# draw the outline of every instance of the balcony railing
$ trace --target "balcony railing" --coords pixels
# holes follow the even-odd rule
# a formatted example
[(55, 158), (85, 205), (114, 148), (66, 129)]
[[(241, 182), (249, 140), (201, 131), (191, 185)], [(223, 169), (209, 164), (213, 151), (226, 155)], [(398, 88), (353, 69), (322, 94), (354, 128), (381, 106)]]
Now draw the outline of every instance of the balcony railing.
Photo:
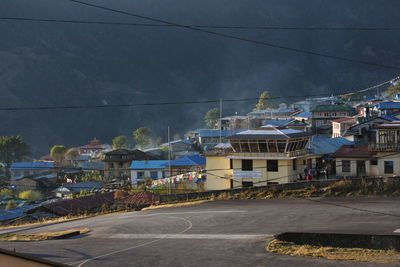
[(392, 143), (369, 143), (368, 148), (369, 151), (375, 151), (379, 152), (379, 151), (383, 152), (400, 151), (400, 144)]

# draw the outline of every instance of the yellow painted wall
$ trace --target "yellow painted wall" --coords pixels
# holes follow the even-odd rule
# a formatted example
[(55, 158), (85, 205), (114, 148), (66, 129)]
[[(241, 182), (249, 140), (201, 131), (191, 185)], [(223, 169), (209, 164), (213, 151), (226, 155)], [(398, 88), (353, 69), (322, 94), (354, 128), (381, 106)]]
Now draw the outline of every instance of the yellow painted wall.
[[(293, 170), (293, 160), (289, 159), (282, 159), (278, 160), (278, 172), (267, 172), (267, 159), (253, 159), (253, 171), (261, 171), (262, 175), (262, 179), (254, 178), (235, 178), (232, 183), (234, 188), (242, 187), (242, 182), (253, 182), (253, 186), (263, 186), (267, 185), (267, 182), (284, 183), (292, 182), (296, 180), (299, 173), (304, 176), (304, 170), (307, 165), (307, 158), (298, 158), (296, 161), (296, 170)], [(231, 185), (230, 179), (232, 178), (234, 170), (241, 170), (242, 166), (242, 159), (232, 159), (233, 169), (230, 171), (230, 159), (220, 156), (221, 157), (210, 156), (206, 158), (206, 165), (207, 175), (206, 190), (218, 190), (229, 189)], [(226, 179), (220, 178), (221, 177), (226, 177)]]
[[(206, 157), (206, 167), (207, 173), (206, 190), (221, 190), (230, 188), (230, 184), (232, 172), (230, 169), (230, 160), (224, 157), (216, 157)], [(225, 179), (220, 177), (226, 177)]]

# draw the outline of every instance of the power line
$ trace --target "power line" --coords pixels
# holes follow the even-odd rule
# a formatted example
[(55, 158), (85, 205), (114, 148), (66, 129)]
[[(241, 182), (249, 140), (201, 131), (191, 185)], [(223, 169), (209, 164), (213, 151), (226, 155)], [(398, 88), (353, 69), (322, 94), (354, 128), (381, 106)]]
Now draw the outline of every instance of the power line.
[[(23, 111), (46, 110), (80, 109), (113, 108), (124, 108), (135, 107), (158, 106), (183, 105), (190, 104), (206, 104), (219, 103), (222, 99), (213, 99), (209, 100), (201, 100), (179, 101), (164, 102), (146, 103), (119, 104), (115, 104), (87, 105), (77, 105), (55, 106), (41, 106), (19, 107), (0, 107), (0, 111)], [(400, 79), (400, 75), (391, 79), (370, 87), (359, 90), (335, 95), (335, 97), (338, 97), (360, 93), (368, 91)], [(327, 93), (325, 94), (300, 95), (280, 96), (268, 98), (272, 100), (276, 99), (291, 98), (306, 98), (328, 96), (332, 96), (332, 94)], [(223, 99), (223, 102), (240, 102), (255, 101), (259, 99), (257, 96), (253, 98), (225, 99)]]
[(156, 18), (133, 13), (125, 11), (102, 6), (98, 5), (77, 0), (66, 0), (68, 1), (87, 6), (109, 11), (112, 12), (126, 15), (143, 19), (156, 22), (187, 29), (205, 33), (226, 38), (238, 40), (260, 45), (281, 49), (294, 52), (338, 60), (354, 63), (372, 66), (390, 69), (400, 70), (400, 67), (370, 62), (368, 61), (354, 59), (333, 55), (318, 52), (314, 51), (296, 48), (281, 45), (267, 42), (250, 39), (243, 37), (219, 32), (211, 31), (206, 29), (195, 27), (188, 25), (180, 24)]
[[(299, 26), (257, 26), (225, 25), (186, 25), (191, 27), (211, 29), (233, 29), (256, 30), (290, 30), (313, 31), (395, 31), (400, 30), (400, 27), (347, 27), (309, 26), (297, 27)], [(154, 28), (163, 27), (161, 28), (170, 27), (178, 27), (178, 26), (167, 24), (160, 24), (138, 23), (123, 22), (101, 21), (74, 20), (62, 19), (44, 19), (38, 18), (16, 17), (0, 17), (0, 20), (26, 21), (41, 22), (84, 24), (112, 25), (128, 26), (151, 27), (156, 27)]]

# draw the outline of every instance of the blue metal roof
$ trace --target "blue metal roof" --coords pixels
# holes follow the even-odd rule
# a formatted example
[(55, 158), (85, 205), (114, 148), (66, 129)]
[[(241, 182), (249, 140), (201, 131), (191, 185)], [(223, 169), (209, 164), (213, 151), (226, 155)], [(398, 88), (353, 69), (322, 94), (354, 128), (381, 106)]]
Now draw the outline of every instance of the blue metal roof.
[(381, 114), (383, 115), (377, 116), (379, 117), (389, 121), (398, 121), (399, 119), (395, 117), (396, 116)]
[(302, 112), (294, 116), (295, 117), (307, 118), (311, 118), (312, 117), (312, 113), (310, 112), (305, 111), (303, 112)]
[(273, 120), (265, 120), (264, 122), (264, 126), (267, 125), (271, 125), (277, 127), (282, 126), (286, 126), (291, 122), (293, 121), (291, 120), (275, 120), (271, 119)]
[(385, 102), (379, 102), (381, 103), (377, 104), (377, 108), (380, 109), (400, 109), (400, 102), (391, 102), (387, 101)]
[(168, 164), (168, 160), (156, 160), (138, 161), (134, 160), (133, 162), (132, 160), (131, 167), (130, 165), (129, 169), (143, 170), (160, 169), (164, 169), (165, 167), (164, 163), (165, 164)]
[[(190, 155), (192, 156), (188, 156), (180, 158), (179, 158), (173, 161), (171, 161), (170, 165), (173, 166), (194, 166), (205, 165), (206, 163), (206, 159), (204, 156), (198, 155)], [(168, 160), (166, 164), (163, 165), (165, 166), (169, 165)]]
[(344, 145), (351, 145), (355, 143), (342, 137), (332, 138), (328, 136), (315, 136), (312, 138), (311, 147), (312, 149), (314, 154), (319, 155), (331, 154), (335, 152), (341, 147)]
[(5, 221), (16, 219), (22, 217), (26, 215), (25, 211), (26, 212), (39, 206), (41, 206), (37, 204), (33, 205), (30, 205), (19, 208), (8, 210), (9, 211), (4, 210), (0, 210), (0, 222)]
[(49, 169), (54, 167), (54, 162), (16, 162), (12, 164), (10, 169), (13, 170), (18, 170), (29, 169), (27, 170), (36, 169)]
[(244, 131), (242, 130), (222, 130), (220, 134), (220, 131), (221, 130), (215, 129), (203, 129), (199, 131), (199, 137), (219, 137), (221, 133), (221, 135), (224, 137), (232, 136), (233, 135), (239, 132)]

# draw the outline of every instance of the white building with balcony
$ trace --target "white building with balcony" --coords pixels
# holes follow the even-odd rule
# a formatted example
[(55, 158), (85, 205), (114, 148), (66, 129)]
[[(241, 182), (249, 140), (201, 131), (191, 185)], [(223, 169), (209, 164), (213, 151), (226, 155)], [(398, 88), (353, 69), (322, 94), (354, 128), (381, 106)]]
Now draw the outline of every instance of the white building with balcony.
[(271, 125), (267, 125), (261, 128), (241, 132), (229, 137), (230, 147), (228, 148), (210, 151), (206, 155), (206, 163), (207, 177), (206, 190), (213, 190), (258, 186), (264, 186), (270, 183), (288, 183), (296, 180), (299, 174), (304, 175), (304, 169), (315, 167), (315, 156), (310, 150), (311, 135), (305, 132), (293, 129), (272, 127)]

